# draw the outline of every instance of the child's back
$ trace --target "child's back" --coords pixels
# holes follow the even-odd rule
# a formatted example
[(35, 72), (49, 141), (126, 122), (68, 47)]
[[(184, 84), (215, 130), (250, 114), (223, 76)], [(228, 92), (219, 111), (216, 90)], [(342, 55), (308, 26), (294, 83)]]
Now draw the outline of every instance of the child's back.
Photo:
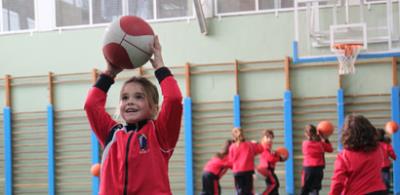
[(304, 158), (303, 159), (303, 165), (304, 167), (313, 166), (324, 166), (325, 164), (324, 156), (325, 152), (333, 152), (333, 149), (331, 144), (326, 142), (321, 141), (317, 141), (305, 140), (302, 145), (302, 150)]
[(380, 168), (383, 161), (383, 155), (381, 150), (377, 147), (375, 150), (368, 152), (357, 151), (353, 151), (345, 149), (337, 155), (337, 160), (336, 158), (335, 165), (334, 176), (332, 177), (331, 192), (330, 194), (340, 194), (343, 190), (343, 194), (356, 195), (361, 194), (365, 194), (376, 191), (385, 190), (386, 188), (382, 180)]
[(302, 184), (301, 195), (308, 195), (309, 193), (318, 194), (322, 187), (322, 181), (324, 176), (325, 160), (325, 152), (333, 152), (332, 146), (328, 138), (318, 134), (316, 127), (311, 124), (306, 125), (304, 130), (306, 139), (302, 142), (303, 163), (302, 180)]
[(253, 194), (253, 175), (255, 166), (254, 165), (254, 160), (255, 156), (263, 151), (263, 147), (259, 144), (251, 142), (246, 141), (244, 137), (243, 132), (241, 128), (232, 128), (232, 136), (235, 142), (230, 146), (229, 151), (229, 160), (232, 165), (232, 170), (234, 174), (235, 185), (236, 193), (239, 195), (246, 195)]
[(364, 117), (360, 115), (347, 115), (343, 129), (342, 141), (344, 147), (343, 151), (338, 154), (334, 166), (334, 171), (332, 179), (330, 195), (363, 195), (367, 194), (382, 195), (387, 194), (385, 185), (382, 178), (381, 171), (383, 160), (383, 154), (377, 139), (377, 132), (374, 126)]
[(233, 144), (230, 146), (229, 153), (229, 158), (232, 163), (232, 170), (234, 173), (250, 171), (254, 171), (254, 160), (255, 156), (263, 151), (263, 149), (261, 145), (247, 141), (243, 141), (245, 142), (240, 142), (240, 144)]

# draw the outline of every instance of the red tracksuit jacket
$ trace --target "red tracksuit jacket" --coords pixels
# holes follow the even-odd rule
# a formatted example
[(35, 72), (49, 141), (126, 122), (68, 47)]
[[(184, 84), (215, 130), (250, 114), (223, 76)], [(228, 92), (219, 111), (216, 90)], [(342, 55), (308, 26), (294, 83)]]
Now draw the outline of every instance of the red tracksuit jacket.
[(383, 181), (381, 173), (381, 168), (383, 160), (383, 156), (382, 151), (379, 146), (375, 150), (367, 152), (352, 151), (345, 149), (340, 153), (337, 156), (334, 166), (334, 172), (332, 178), (331, 184), (330, 195), (364, 195), (368, 193), (384, 190), (387, 189)]
[(333, 152), (333, 148), (331, 144), (332, 143), (327, 143), (323, 141), (316, 141), (304, 140), (302, 146), (302, 152), (304, 157), (303, 162), (303, 167), (307, 167), (324, 166), (325, 164), (324, 152)]
[(263, 147), (259, 144), (246, 141), (245, 142), (241, 142), (239, 145), (235, 143), (232, 144), (229, 149), (229, 161), (230, 161), (232, 165), (232, 169), (233, 173), (236, 173), (250, 171), (254, 171), (254, 159), (256, 155), (264, 151)]
[(266, 175), (267, 177), (267, 170), (268, 168), (275, 169), (276, 165), (277, 162), (280, 161), (280, 157), (271, 152), (270, 147), (271, 146), (267, 146), (261, 154), (260, 158), (260, 162), (257, 168), (257, 171), (265, 177)]
[[(101, 145), (105, 148), (103, 154), (100, 181), (100, 189), (99, 194), (104, 195), (168, 195), (172, 194), (170, 189), (168, 175), (168, 163), (178, 139), (180, 130), (182, 111), (182, 97), (177, 83), (167, 68), (161, 68), (156, 71), (156, 76), (160, 83), (163, 97), (163, 101), (160, 112), (156, 120), (147, 120), (138, 131), (127, 131), (127, 128), (112, 119), (105, 109), (106, 97), (106, 93), (109, 87), (113, 82), (111, 78), (101, 75), (99, 80), (108, 80), (107, 87), (93, 87), (89, 92), (85, 105), (85, 109), (89, 122)], [(110, 141), (110, 134), (111, 130), (115, 131), (112, 136)], [(107, 146), (103, 146), (107, 141)], [(104, 86), (104, 83), (98, 86)]]
[(207, 162), (203, 169), (204, 172), (208, 172), (213, 174), (219, 177), (220, 178), (225, 174), (228, 169), (232, 167), (230, 163), (229, 164), (228, 156), (226, 156), (222, 159), (221, 159), (218, 157), (214, 156)]
[(389, 167), (391, 166), (392, 160), (390, 159), (396, 160), (396, 155), (392, 146), (390, 143), (380, 142), (380, 145), (383, 151), (384, 158), (384, 162), (382, 166), (382, 168)]

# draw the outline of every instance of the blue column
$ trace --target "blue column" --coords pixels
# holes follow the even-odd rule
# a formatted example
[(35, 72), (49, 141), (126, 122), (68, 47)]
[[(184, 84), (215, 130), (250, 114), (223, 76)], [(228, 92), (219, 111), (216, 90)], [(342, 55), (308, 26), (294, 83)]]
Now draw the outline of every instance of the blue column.
[(13, 184), (13, 180), (12, 173), (13, 172), (12, 167), (12, 142), (11, 125), (12, 127), (11, 120), (11, 111), (10, 107), (5, 107), (3, 110), (3, 115), (4, 135), (4, 147), (5, 149), (4, 154), (5, 168), (4, 166), (5, 180), (5, 195), (11, 195), (13, 194), (13, 190), (12, 188)]
[(48, 195), (54, 195), (55, 193), (55, 167), (54, 148), (54, 114), (53, 107), (52, 105), (48, 105), (47, 110), (47, 118), (48, 138)]
[(293, 127), (292, 120), (292, 96), (291, 91), (287, 90), (284, 94), (284, 137), (285, 147), (288, 149), (289, 153), (289, 157), (287, 161), (285, 163), (286, 185), (286, 190), (287, 194), (292, 195), (294, 195), (295, 191), (294, 190), (294, 164), (293, 153), (294, 155), (293, 148), (293, 134), (292, 125)]
[(344, 110), (344, 90), (342, 89), (338, 89), (337, 94), (337, 112), (338, 122), (337, 126), (338, 134), (338, 151), (341, 151), (343, 147), (341, 142), (342, 128), (344, 124), (345, 113)]
[(186, 165), (185, 169), (186, 185), (186, 195), (192, 195), (194, 194), (194, 190), (193, 169), (193, 153), (192, 149), (193, 145), (192, 140), (192, 101), (190, 97), (185, 97), (184, 100), (184, 118), (185, 140), (185, 159)]
[(233, 104), (234, 120), (234, 127), (239, 127), (241, 126), (240, 115), (240, 97), (239, 95), (235, 95), (234, 97)]
[[(400, 95), (399, 90), (400, 91), (398, 86), (394, 86), (396, 87), (392, 87), (391, 101), (392, 113), (392, 120), (396, 122), (398, 125), (400, 122), (400, 113), (399, 100), (400, 102), (399, 93)], [(398, 158), (394, 161), (393, 166), (393, 191), (395, 195), (399, 195), (400, 193), (400, 159)], [(393, 134), (392, 140), (393, 140), (392, 144), (396, 154), (399, 155), (400, 153), (400, 132), (395, 132), (397, 133)]]
[[(99, 163), (99, 145), (96, 136), (92, 130), (91, 132), (91, 141), (92, 159), (92, 165)], [(95, 176), (92, 176), (92, 195), (98, 195), (99, 187), (99, 178)]]

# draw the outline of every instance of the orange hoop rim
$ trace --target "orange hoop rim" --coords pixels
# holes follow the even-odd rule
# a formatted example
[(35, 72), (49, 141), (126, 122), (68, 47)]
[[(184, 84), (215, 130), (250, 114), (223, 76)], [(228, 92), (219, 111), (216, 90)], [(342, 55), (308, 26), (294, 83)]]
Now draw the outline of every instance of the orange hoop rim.
[(352, 56), (354, 52), (355, 53), (358, 53), (358, 49), (362, 48), (362, 44), (358, 43), (339, 43), (334, 45), (334, 49), (338, 51), (343, 51), (344, 55), (347, 56)]

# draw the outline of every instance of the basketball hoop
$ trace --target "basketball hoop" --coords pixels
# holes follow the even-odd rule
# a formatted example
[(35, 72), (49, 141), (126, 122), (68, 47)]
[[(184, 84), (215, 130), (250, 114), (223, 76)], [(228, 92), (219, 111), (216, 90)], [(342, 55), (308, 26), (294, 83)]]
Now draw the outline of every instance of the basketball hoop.
[(358, 55), (362, 47), (362, 45), (361, 44), (349, 43), (346, 43), (342, 44), (335, 44), (333, 48), (333, 50), (339, 62), (339, 69), (338, 71), (340, 75), (349, 74), (353, 74), (355, 73), (355, 69), (354, 65)]

